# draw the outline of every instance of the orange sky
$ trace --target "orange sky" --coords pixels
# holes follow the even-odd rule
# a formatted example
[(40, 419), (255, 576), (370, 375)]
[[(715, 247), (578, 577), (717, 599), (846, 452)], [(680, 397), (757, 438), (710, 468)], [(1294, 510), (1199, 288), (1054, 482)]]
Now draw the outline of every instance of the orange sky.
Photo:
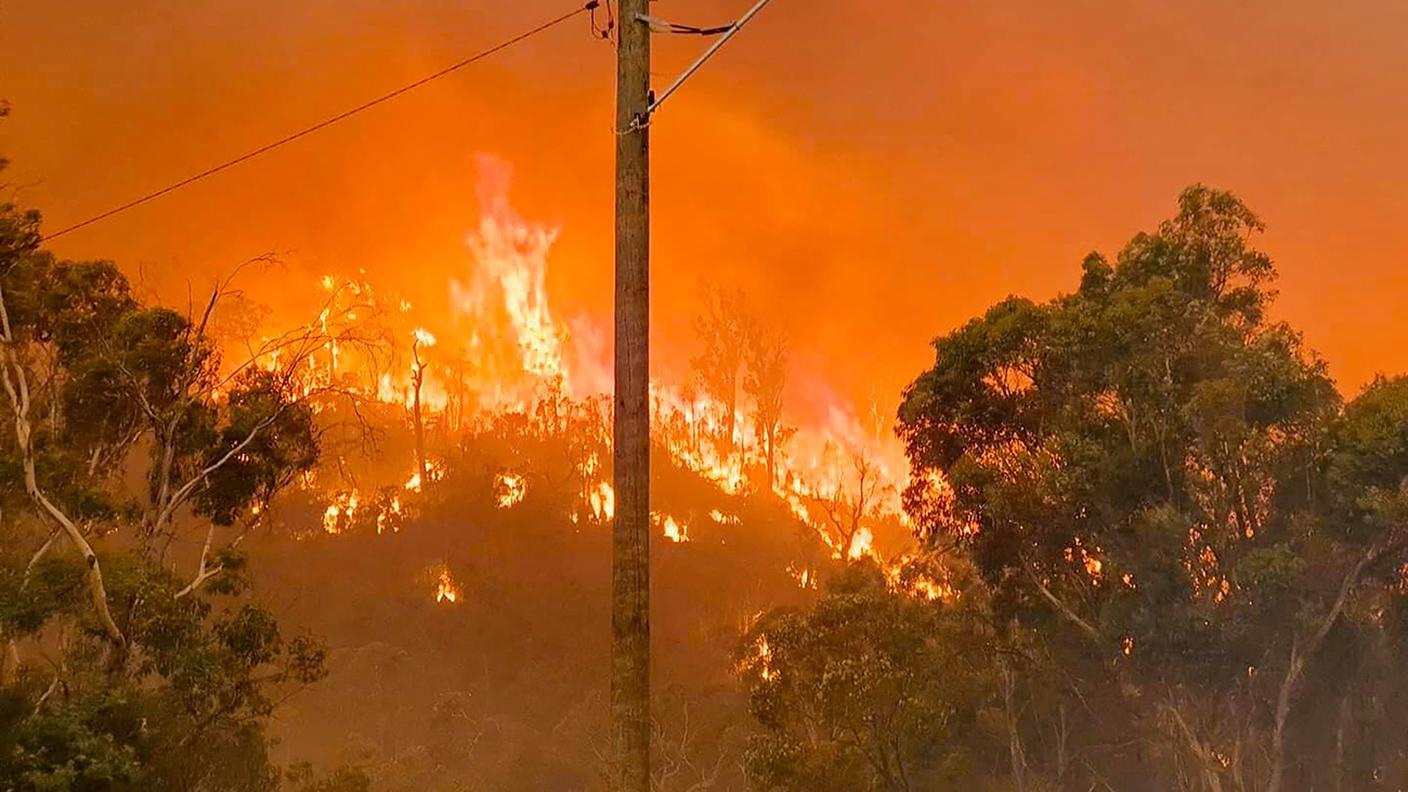
[[(872, 3), (836, 0), (778, 0), (667, 108), (654, 124), (655, 316), (662, 350), (687, 342), (693, 295), (700, 280), (744, 287), (787, 328), (802, 361), (857, 401), (877, 392), (887, 401), (929, 360), (927, 341), (1011, 292), (1040, 297), (1074, 286), (1079, 260), (1091, 248), (1112, 252), (1129, 236), (1169, 215), (1178, 189), (1197, 180), (1236, 191), (1268, 221), (1266, 245), (1282, 269), (1280, 314), (1300, 326), (1349, 390), (1379, 371), (1408, 371), (1408, 268), (1404, 267), (1408, 121), (1408, 5), (1396, 0), (1124, 0)], [(446, 302), (446, 282), (470, 264), (462, 239), (475, 220), (474, 157), (487, 151), (515, 163), (514, 201), (523, 215), (563, 225), (548, 283), (559, 315), (610, 312), (612, 52), (579, 19), (494, 59), (270, 156), (58, 242), (66, 256), (113, 258), (167, 286), (275, 250), (289, 262), (265, 299), (322, 271), (359, 268), (431, 305)], [(520, 0), (496, 3), (437, 0), (247, 0), (241, 3), (55, 0), (0, 8), (0, 92), (15, 108), (0, 134), (22, 202), (41, 207), (54, 229), (265, 142), (427, 73), (570, 8), (574, 0)], [(749, 0), (661, 0), (656, 12), (677, 22), (717, 23), (744, 9)], [(662, 41), (657, 59), (661, 85), (703, 45), (693, 39)]]

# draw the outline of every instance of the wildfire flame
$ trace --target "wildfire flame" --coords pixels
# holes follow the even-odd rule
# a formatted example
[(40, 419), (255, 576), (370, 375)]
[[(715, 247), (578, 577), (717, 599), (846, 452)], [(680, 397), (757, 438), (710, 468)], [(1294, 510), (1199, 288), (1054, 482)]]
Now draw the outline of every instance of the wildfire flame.
[(400, 496), (396, 495), (392, 497), (386, 510), (380, 512), (377, 516), (377, 531), (379, 535), (385, 533), (388, 529), (394, 532), (399, 532), (399, 522), (393, 519), (403, 515), (403, 508)]
[(521, 476), (510, 474), (498, 474), (495, 478), (496, 503), (500, 509), (508, 509), (522, 502), (526, 496), (526, 479)]
[[(496, 160), (480, 161), (479, 220), (466, 241), (473, 267), (447, 284), (451, 317), (441, 326), (398, 295), (382, 295), (363, 279), (324, 275), (319, 284), (330, 302), (318, 318), (318, 327), (332, 338), (340, 324), (378, 315), (398, 324), (391, 336), (402, 340), (396, 363), (385, 367), (348, 344), (332, 340), (300, 366), (305, 393), (327, 382), (354, 382), (366, 397), (416, 413), (418, 422), (459, 425), (466, 417), (528, 412), (541, 403), (549, 389), (575, 400), (589, 399), (609, 390), (608, 322), (583, 319), (565, 323), (552, 311), (547, 294), (547, 266), (559, 229), (523, 220), (508, 202), (509, 168)], [(765, 431), (756, 417), (688, 387), (661, 379), (650, 384), (654, 437), (677, 465), (705, 478), (727, 496), (770, 489), (796, 519), (810, 528), (841, 562), (872, 558), (895, 582), (904, 558), (886, 562), (877, 550), (875, 531), (883, 519), (906, 524), (899, 497), (908, 474), (904, 452), (898, 441), (867, 425), (848, 405), (820, 385), (811, 396), (812, 413), (774, 454), (772, 479), (760, 484), (753, 472), (765, 467)], [(370, 497), (351, 490), (333, 493), (322, 517), (323, 530), (334, 535), (347, 529), (361, 510), (374, 509), (377, 533), (394, 533), (427, 485), (445, 476), (442, 463), (427, 461), (424, 476), (417, 464), (394, 497)], [(820, 517), (828, 501), (846, 494), (852, 485), (852, 459), (869, 459), (877, 488), (860, 527), (843, 540)], [(581, 479), (580, 502), (571, 516), (574, 522), (608, 523), (615, 518), (615, 494), (594, 451), (577, 463)], [(493, 498), (501, 510), (523, 503), (528, 485), (523, 475), (506, 471), (493, 479)], [(913, 596), (936, 601), (956, 596), (947, 581), (911, 577), (901, 588)], [(667, 514), (655, 517), (664, 537), (677, 544), (694, 541), (688, 522)], [(1104, 571), (1098, 548), (1088, 551), (1077, 544), (1069, 555), (1098, 584)], [(803, 589), (817, 587), (817, 571), (809, 567), (788, 568)], [(716, 527), (740, 526), (740, 517), (714, 508), (708, 517)], [(436, 600), (454, 602), (458, 595), (443, 569)], [(278, 367), (277, 351), (263, 365)], [(370, 511), (359, 515), (370, 525)]]
[(325, 531), (330, 534), (336, 534), (342, 532), (344, 526), (353, 520), (360, 505), (360, 495), (355, 491), (350, 491), (338, 495), (335, 501), (327, 506), (323, 515), (322, 524)]
[(690, 541), (687, 524), (682, 523), (672, 516), (666, 515), (662, 517), (656, 513), (651, 515), (660, 524), (665, 537), (675, 543), (685, 543)]
[[(405, 490), (416, 493), (420, 493), (426, 483), (423, 479), (418, 469), (412, 473), (403, 486)], [(444, 468), (442, 464), (434, 461), (426, 461), (426, 476), (432, 484), (442, 478), (444, 474)]]
[(461, 592), (454, 580), (448, 566), (441, 566), (436, 581), (435, 601), (438, 603), (455, 604), (461, 599)]
[(780, 675), (778, 671), (773, 665), (773, 649), (765, 636), (759, 636), (754, 645), (752, 656), (744, 661), (743, 670), (752, 669), (756, 670), (762, 680), (769, 682), (777, 680)]
[(741, 524), (741, 519), (736, 515), (727, 514), (717, 509), (710, 511), (710, 518), (715, 522), (721, 525), (727, 525), (731, 526)]
[(816, 574), (810, 567), (799, 567), (794, 564), (790, 564), (787, 569), (788, 572), (793, 578), (801, 589), (806, 590), (813, 590), (817, 588), (818, 583)]
[(615, 513), (615, 497), (614, 490), (611, 485), (605, 482), (601, 482), (590, 491), (588, 498), (589, 505), (594, 519), (598, 522), (605, 522), (614, 519)]

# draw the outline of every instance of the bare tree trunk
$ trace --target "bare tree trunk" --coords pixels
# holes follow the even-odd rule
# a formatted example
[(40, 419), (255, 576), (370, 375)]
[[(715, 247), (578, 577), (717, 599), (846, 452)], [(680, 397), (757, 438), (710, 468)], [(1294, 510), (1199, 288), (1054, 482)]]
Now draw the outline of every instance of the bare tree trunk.
[(1185, 739), (1192, 754), (1197, 761), (1206, 789), (1210, 792), (1222, 792), (1222, 782), (1218, 769), (1220, 765), (1209, 747), (1201, 741), (1182, 715), (1176, 702), (1171, 701), (1165, 705), (1165, 711), (1169, 714), (1177, 729)]
[(1345, 743), (1346, 729), (1350, 722), (1351, 716), (1351, 700), (1347, 693), (1340, 703), (1336, 732), (1335, 749), (1335, 786), (1336, 792), (1344, 792), (1347, 773), (1345, 753)]
[(726, 401), (726, 408), (727, 412), (725, 424), (726, 435), (724, 444), (726, 451), (727, 458), (731, 459), (736, 450), (735, 445), (736, 420), (737, 416), (737, 382), (731, 382), (729, 390), (729, 395)]
[(0, 686), (8, 686), (14, 677), (20, 665), (20, 660), (16, 643), (13, 637), (5, 638), (5, 647), (3, 656), (0, 656)]
[(1387, 537), (1365, 550), (1343, 579), (1334, 602), (1313, 633), (1304, 639), (1298, 638), (1293, 642), (1289, 664), (1278, 693), (1270, 757), (1272, 770), (1265, 792), (1280, 792), (1284, 783), (1286, 759), (1285, 754), (1285, 739), (1294, 695), (1304, 671), (1306, 659), (1317, 651), (1341, 615), (1355, 586), (1366, 568), (1389, 552), (1392, 539)]
[(429, 488), (428, 469), (425, 447), (421, 392), (424, 379), (424, 369), (418, 354), (417, 348), (413, 346), (413, 353), (415, 357), (415, 366), (413, 374), (413, 413), (415, 452), (418, 471), (422, 488)]
[(1010, 769), (1014, 788), (1017, 792), (1026, 792), (1027, 764), (1015, 707), (1015, 677), (1008, 661), (1005, 658), (999, 661), (1003, 687), (1005, 720), (1008, 733)]
[(765, 443), (766, 463), (769, 490), (776, 486), (775, 464), (776, 423), (769, 425), (765, 431), (764, 439)]
[(1284, 744), (1294, 692), (1304, 668), (1304, 657), (1301, 653), (1299, 640), (1293, 643), (1288, 669), (1279, 689), (1275, 714), (1271, 754), (1272, 770), (1265, 792), (1280, 792), (1284, 778), (1285, 754)]

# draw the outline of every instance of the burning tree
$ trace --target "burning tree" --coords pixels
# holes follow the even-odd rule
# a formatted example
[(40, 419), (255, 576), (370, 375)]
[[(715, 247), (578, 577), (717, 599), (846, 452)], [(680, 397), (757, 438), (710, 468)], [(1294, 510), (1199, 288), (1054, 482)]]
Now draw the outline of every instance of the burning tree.
[(788, 376), (788, 350), (785, 340), (779, 332), (756, 321), (750, 323), (747, 335), (748, 344), (742, 388), (752, 401), (755, 409), (755, 420), (763, 447), (768, 489), (777, 487), (777, 458), (781, 446), (785, 444), (794, 431), (783, 424), (783, 398)]
[(844, 564), (870, 553), (874, 534), (866, 524), (881, 517), (882, 499), (887, 492), (888, 484), (881, 476), (873, 459), (864, 450), (851, 455), (852, 475), (847, 475), (835, 482), (816, 500), (826, 520), (826, 525), (819, 529), (823, 540), (831, 547), (836, 558)]
[(704, 308), (695, 321), (695, 331), (702, 348), (692, 362), (697, 378), (704, 392), (712, 397), (720, 412), (720, 432), (713, 440), (721, 445), (724, 459), (731, 457), (736, 447), (739, 385), (748, 352), (748, 338), (750, 323), (742, 293), (738, 291), (728, 291), (715, 287), (705, 287), (703, 291)]

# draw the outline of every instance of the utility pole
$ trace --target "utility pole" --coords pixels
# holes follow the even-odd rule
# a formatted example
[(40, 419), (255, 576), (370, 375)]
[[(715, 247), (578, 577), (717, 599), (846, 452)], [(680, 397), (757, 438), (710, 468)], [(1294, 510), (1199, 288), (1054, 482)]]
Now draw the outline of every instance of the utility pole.
[[(739, 20), (723, 28), (705, 29), (667, 23), (650, 16), (650, 0), (619, 0), (616, 165), (614, 465), (615, 510), (613, 528), (611, 696), (610, 717), (611, 745), (610, 792), (650, 792), (650, 519), (649, 296), (649, 127), (653, 114), (757, 15), (771, 0), (758, 0)], [(651, 35), (657, 26), (666, 31), (720, 36), (699, 58), (657, 98), (650, 89)]]
[(649, 0), (619, 0), (616, 170), (614, 465), (615, 513), (613, 525), (611, 735), (610, 791), (615, 792), (650, 792), (650, 717), (649, 542), (650, 443), (649, 374), (649, 188), (650, 26), (642, 19), (649, 14)]

